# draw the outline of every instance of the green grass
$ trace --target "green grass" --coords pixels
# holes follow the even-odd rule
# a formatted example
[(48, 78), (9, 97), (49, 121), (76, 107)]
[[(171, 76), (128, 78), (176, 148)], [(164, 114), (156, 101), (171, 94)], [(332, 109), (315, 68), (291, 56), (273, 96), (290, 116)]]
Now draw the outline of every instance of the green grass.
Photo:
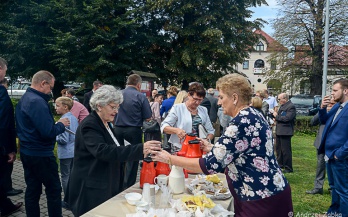
[(324, 184), (324, 195), (310, 195), (305, 193), (305, 191), (313, 189), (316, 170), (316, 150), (313, 144), (315, 137), (310, 135), (303, 135), (297, 134), (292, 137), (293, 166), (294, 172), (289, 174), (287, 172), (286, 177), (290, 184), (292, 191), (292, 198), (294, 209), (295, 215), (296, 217), (296, 213), (305, 213), (309, 214), (318, 213), (322, 214), (322, 213), (326, 212), (330, 205), (331, 201), (331, 197), (328, 191), (329, 185), (328, 187), (327, 177)]

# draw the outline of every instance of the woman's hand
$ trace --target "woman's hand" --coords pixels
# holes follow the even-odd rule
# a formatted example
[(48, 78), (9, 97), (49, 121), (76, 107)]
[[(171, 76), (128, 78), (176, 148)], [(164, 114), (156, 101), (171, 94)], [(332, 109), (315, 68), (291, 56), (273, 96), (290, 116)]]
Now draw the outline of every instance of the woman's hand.
[(176, 134), (179, 138), (180, 139), (184, 139), (186, 135), (186, 132), (183, 130), (179, 128), (176, 128)]
[(200, 140), (200, 147), (203, 151), (208, 153), (209, 152), (210, 152), (213, 146), (208, 139), (205, 139), (197, 138), (197, 140)]
[(152, 151), (151, 153), (151, 157), (153, 161), (156, 161), (165, 163), (169, 164), (170, 162), (170, 158), (171, 154), (164, 150), (160, 150), (162, 151)]
[(159, 151), (163, 148), (161, 148), (161, 143), (160, 141), (152, 140), (150, 141), (148, 141), (144, 143), (143, 148), (143, 152), (145, 156), (146, 156), (151, 153), (153, 152), (151, 151)]

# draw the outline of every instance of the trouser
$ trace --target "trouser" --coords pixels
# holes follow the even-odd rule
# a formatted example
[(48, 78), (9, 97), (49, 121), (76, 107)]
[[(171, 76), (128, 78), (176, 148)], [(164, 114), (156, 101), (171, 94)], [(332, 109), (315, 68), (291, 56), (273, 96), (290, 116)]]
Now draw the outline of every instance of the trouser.
[(317, 189), (322, 189), (324, 184), (325, 176), (326, 167), (326, 163), (324, 159), (325, 154), (319, 154), (317, 149), (317, 161), (316, 176), (314, 184), (314, 188)]
[(13, 186), (12, 185), (12, 177), (11, 179), (13, 168), (13, 163), (7, 163), (5, 167), (6, 167), (5, 170), (5, 179), (4, 188), (6, 192), (12, 190)]
[(293, 136), (282, 136), (284, 135), (278, 136), (277, 134), (276, 139), (276, 149), (277, 161), (280, 167), (283, 167), (288, 170), (293, 171), (292, 162), (292, 158), (291, 141), (291, 137)]
[(36, 217), (40, 216), (40, 208), (39, 204), (40, 196), (42, 192), (42, 183), (45, 187), (46, 194), (47, 202), (48, 213), (50, 217), (62, 217), (61, 196), (61, 192), (62, 190), (58, 172), (58, 165), (54, 156), (45, 157), (33, 156), (26, 155), (21, 152), (21, 160), (23, 165), (25, 181), (27, 186), (25, 193), (25, 203), (26, 213), (27, 217)]
[(10, 199), (8, 198), (7, 197), (6, 192), (7, 192), (4, 187), (5, 187), (4, 185), (6, 181), (5, 173), (7, 168), (6, 169), (7, 165), (8, 157), (7, 155), (0, 155), (0, 212), (6, 213), (14, 206)]
[[(117, 139), (120, 144), (120, 145), (124, 145), (124, 140), (128, 141), (131, 145), (142, 143), (142, 132), (141, 127), (122, 127), (116, 126), (115, 129), (115, 134)], [(135, 184), (137, 176), (139, 161), (133, 161), (129, 160), (131, 161), (126, 162), (124, 171), (125, 177), (124, 175), (123, 189), (126, 189)]]
[(328, 216), (335, 216), (348, 217), (348, 159), (340, 160), (330, 159), (327, 164), (327, 170), (330, 188), (332, 189), (332, 201), (330, 207), (328, 211)]
[(60, 159), (60, 163), (61, 181), (63, 189), (64, 195), (66, 195), (66, 192), (69, 179), (71, 171), (73, 164), (73, 158), (69, 158), (65, 159)]

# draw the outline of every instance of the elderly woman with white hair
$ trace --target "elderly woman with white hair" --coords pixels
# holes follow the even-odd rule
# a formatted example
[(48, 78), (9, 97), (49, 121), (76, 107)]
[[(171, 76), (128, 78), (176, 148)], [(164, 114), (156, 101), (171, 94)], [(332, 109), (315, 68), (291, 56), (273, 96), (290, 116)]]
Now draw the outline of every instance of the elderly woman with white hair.
[(94, 92), (90, 101), (90, 105), (93, 111), (82, 121), (77, 130), (76, 135), (74, 160), (67, 193), (65, 199), (75, 216), (79, 216), (83, 214), (109, 199), (122, 191), (123, 175), (122, 163), (128, 161), (140, 160), (152, 150), (161, 150), (160, 141), (149, 141), (143, 144), (134, 144), (127, 146), (120, 146), (113, 131), (112, 123), (119, 107), (123, 100), (123, 96), (121, 92), (111, 85), (104, 85)]

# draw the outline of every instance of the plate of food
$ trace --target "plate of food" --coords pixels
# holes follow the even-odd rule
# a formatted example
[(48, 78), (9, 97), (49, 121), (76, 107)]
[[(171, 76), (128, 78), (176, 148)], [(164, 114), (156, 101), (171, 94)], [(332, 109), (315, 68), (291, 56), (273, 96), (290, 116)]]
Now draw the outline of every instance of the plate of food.
[(186, 186), (189, 192), (195, 195), (199, 192), (202, 191), (209, 197), (212, 199), (218, 199), (222, 200), (230, 198), (232, 195), (227, 186), (224, 186), (224, 185), (221, 179), (215, 174), (213, 175), (197, 175), (195, 179), (194, 179), (188, 184)]

